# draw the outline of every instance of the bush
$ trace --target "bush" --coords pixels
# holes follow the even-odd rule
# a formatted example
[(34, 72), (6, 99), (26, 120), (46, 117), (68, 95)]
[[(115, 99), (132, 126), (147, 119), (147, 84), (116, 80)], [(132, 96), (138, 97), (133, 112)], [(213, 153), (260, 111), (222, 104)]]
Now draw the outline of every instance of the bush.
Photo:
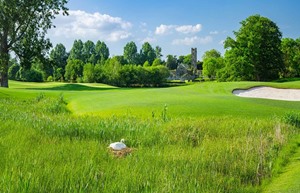
[(54, 77), (50, 76), (47, 78), (47, 82), (53, 82), (53, 78)]
[(40, 71), (33, 68), (32, 68), (29, 70), (26, 69), (21, 67), (17, 73), (16, 76), (17, 80), (32, 82), (43, 82), (43, 73)]
[(13, 80), (17, 80), (18, 79), (16, 75), (17, 75), (18, 71), (20, 70), (20, 66), (18, 64), (14, 64), (9, 68), (8, 73), (8, 75), (9, 79)]

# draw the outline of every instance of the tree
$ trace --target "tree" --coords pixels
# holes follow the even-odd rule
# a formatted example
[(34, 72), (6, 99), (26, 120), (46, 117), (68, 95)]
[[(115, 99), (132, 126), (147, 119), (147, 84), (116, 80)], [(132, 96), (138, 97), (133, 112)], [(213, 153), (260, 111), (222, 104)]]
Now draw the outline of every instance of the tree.
[(206, 51), (203, 56), (202, 58), (203, 60), (203, 69), (202, 73), (203, 75), (209, 77), (211, 80), (217, 77), (218, 71), (224, 67), (224, 60), (221, 55), (221, 53), (214, 49), (208, 51)]
[(155, 51), (150, 44), (151, 43), (146, 42), (142, 45), (142, 49), (140, 51), (140, 59), (141, 59), (140, 63), (142, 64), (146, 62), (147, 60), (151, 66), (156, 57), (156, 55)]
[(109, 55), (109, 50), (107, 46), (104, 42), (98, 41), (97, 42), (95, 46), (95, 57), (96, 63), (98, 63), (102, 61), (106, 61), (109, 57), (110, 53)]
[[(44, 42), (48, 42), (45, 37), (48, 29), (53, 28), (52, 21), (56, 15), (62, 10), (63, 14), (68, 14), (65, 5), (67, 2), (67, 0), (50, 0), (46, 1), (34, 0), (29, 1), (13, 0), (2, 0), (0, 3), (0, 44), (1, 42), (0, 51), (0, 87), (8, 87), (8, 74), (9, 52), (14, 51), (18, 55), (18, 51), (21, 50), (19, 46), (24, 46), (28, 48), (31, 45), (40, 45), (40, 49), (37, 50), (38, 51), (44, 50), (42, 48), (48, 49), (49, 44)], [(36, 51), (36, 50), (31, 50), (32, 53)], [(33, 53), (37, 55), (40, 53)]]
[(162, 50), (162, 48), (158, 46), (155, 47), (155, 52), (156, 58), (161, 59), (161, 57), (164, 55), (161, 54)]
[[(53, 76), (55, 80), (59, 80), (63, 78), (64, 77), (58, 76), (63, 74), (66, 72), (64, 71), (66, 64), (67, 64), (68, 54), (64, 45), (62, 44), (57, 44), (54, 49), (51, 50), (50, 55), (50, 60), (52, 64), (53, 68)], [(64, 70), (62, 72), (56, 70), (59, 68)], [(59, 72), (58, 74), (55, 72)]]
[(203, 54), (202, 58), (203, 62), (205, 59), (212, 58), (217, 58), (221, 57), (221, 53), (218, 51), (214, 49), (207, 51)]
[(69, 59), (67, 65), (66, 64), (65, 74), (65, 78), (71, 82), (76, 82), (78, 78), (81, 78), (83, 73), (83, 67), (84, 63), (80, 60), (76, 59)]
[(82, 41), (80, 40), (75, 40), (72, 47), (69, 55), (68, 60), (82, 60), (80, 61), (85, 62), (85, 57), (83, 53), (84, 53), (83, 50), (84, 45)]
[(15, 43), (15, 47), (13, 48), (13, 52), (18, 56), (20, 60), (20, 64), (24, 69), (28, 70), (30, 69), (33, 62), (35, 60), (45, 61), (48, 51), (51, 47), (52, 46), (49, 39), (45, 39), (44, 37), (40, 38), (37, 34), (33, 34), (35, 29), (32, 28), (27, 30), (28, 33), (22, 37), (23, 38), (19, 41)]
[(191, 66), (192, 64), (192, 56), (193, 55), (189, 54), (185, 56), (184, 55), (183, 63), (188, 65)]
[(83, 62), (85, 63), (89, 63), (96, 64), (95, 48), (95, 44), (91, 41), (90, 40), (86, 41), (83, 45), (82, 52)]
[(258, 15), (254, 15), (241, 22), (241, 27), (238, 32), (234, 32), (236, 38), (235, 40), (229, 37), (225, 40), (224, 46), (227, 50), (225, 56), (226, 68), (222, 71), (228, 73), (222, 76), (229, 80), (251, 80), (262, 81), (276, 79), (279, 77), (279, 72), (281, 72), (283, 68), (282, 54), (280, 48), (282, 35), (277, 25), (267, 18)]
[(160, 58), (156, 58), (153, 62), (152, 66), (157, 66), (162, 65), (162, 62)]
[(284, 77), (300, 77), (300, 39), (295, 40), (290, 38), (283, 38), (282, 41), (281, 49), (283, 54), (283, 58), (285, 67)]
[(171, 55), (167, 55), (166, 67), (171, 70), (172, 70), (176, 69), (178, 65), (176, 56)]
[(127, 43), (124, 48), (123, 54), (124, 58), (127, 62), (129, 64), (133, 64), (137, 65), (138, 63), (138, 57), (137, 48), (136, 44), (132, 41), (128, 43)]
[(94, 64), (88, 63), (89, 64), (85, 64), (83, 70), (83, 81), (87, 83), (91, 83), (95, 82), (95, 74), (94, 70), (95, 66)]

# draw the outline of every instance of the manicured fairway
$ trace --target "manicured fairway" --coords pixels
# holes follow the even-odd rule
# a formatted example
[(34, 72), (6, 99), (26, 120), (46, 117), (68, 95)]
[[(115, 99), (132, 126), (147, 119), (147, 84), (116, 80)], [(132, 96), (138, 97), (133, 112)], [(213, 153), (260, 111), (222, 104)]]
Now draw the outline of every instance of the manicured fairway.
[(133, 89), (117, 89), (112, 91), (96, 92), (90, 93), (88, 98), (81, 95), (66, 95), (70, 100), (68, 107), (76, 114), (95, 113), (101, 116), (105, 116), (124, 114), (128, 112), (135, 115), (148, 117), (152, 115), (152, 113), (158, 114), (163, 108), (165, 104), (168, 106), (168, 112), (171, 117), (187, 117), (210, 116), (240, 116), (252, 118), (264, 118), (276, 115), (281, 115), (287, 111), (296, 110), (300, 108), (300, 102), (276, 101), (272, 100), (240, 98), (231, 94), (232, 90), (237, 87), (244, 87), (256, 85), (257, 83), (202, 83), (192, 85), (179, 87), (165, 88)]

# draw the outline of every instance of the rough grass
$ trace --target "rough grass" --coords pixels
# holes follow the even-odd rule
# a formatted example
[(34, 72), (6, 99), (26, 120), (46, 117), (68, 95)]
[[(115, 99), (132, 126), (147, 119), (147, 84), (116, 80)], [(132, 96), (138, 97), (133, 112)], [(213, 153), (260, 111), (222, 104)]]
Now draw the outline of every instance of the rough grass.
[[(0, 153), (2, 157), (0, 164), (0, 190), (4, 192), (259, 192), (262, 188), (261, 184), (275, 175), (289, 162), (285, 157), (291, 154), (293, 149), (286, 148), (292, 143), (292, 139), (300, 133), (298, 128), (282, 119), (282, 115), (292, 108), (297, 108), (298, 102), (284, 102), (255, 99), (243, 99), (231, 95), (231, 88), (236, 87), (246, 87), (259, 83), (215, 83), (209, 83), (180, 87), (155, 89), (80, 90), (66, 91), (61, 94), (61, 90), (57, 91), (21, 89), (0, 89), (0, 104)], [(135, 150), (128, 155), (120, 158), (113, 156), (107, 148), (110, 142), (119, 140), (125, 138), (129, 147)], [(124, 108), (118, 113), (109, 114), (109, 109), (105, 117), (100, 113), (103, 109), (126, 107), (130, 106), (131, 101), (133, 105), (130, 110)], [(74, 102), (90, 110), (82, 112), (67, 108)], [(229, 107), (241, 107), (237, 110), (233, 110)], [(246, 105), (243, 110), (240, 105)], [(187, 113), (191, 110), (192, 114)]]
[(298, 146), (293, 150), (296, 151), (293, 155), (291, 155), (290, 163), (285, 167), (283, 168), (277, 177), (273, 179), (271, 183), (267, 186), (266, 187), (264, 191), (266, 193), (279, 192), (294, 193), (298, 193), (300, 189), (300, 140), (299, 138)]

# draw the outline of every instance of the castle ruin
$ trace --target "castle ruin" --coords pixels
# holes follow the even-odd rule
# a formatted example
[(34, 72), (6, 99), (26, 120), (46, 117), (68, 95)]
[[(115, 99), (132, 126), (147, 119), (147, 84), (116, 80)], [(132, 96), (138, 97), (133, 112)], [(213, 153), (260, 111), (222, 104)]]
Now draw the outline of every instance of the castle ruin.
[(192, 62), (192, 66), (195, 68), (193, 69), (197, 69), (197, 48), (191, 48)]

